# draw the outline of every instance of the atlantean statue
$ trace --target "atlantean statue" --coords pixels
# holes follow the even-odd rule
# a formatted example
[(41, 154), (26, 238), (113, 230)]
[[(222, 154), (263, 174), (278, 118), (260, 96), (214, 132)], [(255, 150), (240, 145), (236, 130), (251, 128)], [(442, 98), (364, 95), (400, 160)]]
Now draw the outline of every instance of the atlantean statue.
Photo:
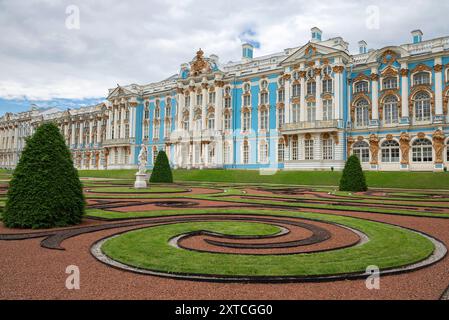
[(148, 155), (146, 146), (142, 143), (140, 152), (138, 156), (138, 162), (139, 164), (138, 171), (136, 174), (136, 178), (134, 186), (136, 189), (140, 189), (147, 188), (147, 176), (146, 171), (147, 157)]

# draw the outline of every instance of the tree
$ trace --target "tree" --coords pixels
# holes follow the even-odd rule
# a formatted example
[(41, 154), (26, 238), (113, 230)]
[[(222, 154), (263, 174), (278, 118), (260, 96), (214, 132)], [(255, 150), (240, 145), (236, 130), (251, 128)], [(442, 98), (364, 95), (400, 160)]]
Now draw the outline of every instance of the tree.
[(85, 209), (85, 203), (82, 186), (77, 171), (74, 167), (70, 152), (57, 126), (51, 123), (46, 123), (37, 128), (33, 136), (27, 139), (22, 155), (10, 181), (5, 209), (3, 216), (3, 222), (7, 227), (30, 228), (46, 228), (67, 226), (80, 223)]
[(173, 183), (173, 179), (172, 172), (170, 166), (169, 161), (165, 152), (163, 151), (159, 151), (156, 160), (156, 162), (153, 168), (150, 179), (150, 182), (155, 183)]
[(340, 183), (340, 188), (339, 186), (340, 191), (350, 191), (354, 192), (367, 191), (367, 186), (365, 177), (358, 157), (354, 155), (350, 156), (345, 165)]

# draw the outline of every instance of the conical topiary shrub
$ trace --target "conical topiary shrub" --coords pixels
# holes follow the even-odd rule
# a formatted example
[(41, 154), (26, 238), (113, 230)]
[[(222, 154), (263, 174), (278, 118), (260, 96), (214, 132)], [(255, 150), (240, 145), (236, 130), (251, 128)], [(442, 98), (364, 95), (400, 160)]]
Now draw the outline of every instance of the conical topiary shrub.
[(57, 126), (49, 123), (40, 126), (32, 137), (28, 138), (19, 162), (10, 181), (5, 210), (3, 214), (3, 222), (7, 227), (28, 228), (46, 228), (66, 226), (80, 223), (84, 212), (85, 204), (82, 187), (77, 171), (74, 167), (70, 152)]
[(163, 151), (159, 151), (156, 160), (156, 162), (153, 168), (150, 179), (150, 182), (155, 183), (173, 183), (173, 178), (170, 166), (169, 161), (165, 152)]
[(354, 192), (367, 191), (367, 186), (364, 174), (358, 157), (354, 155), (350, 156), (345, 165), (339, 187), (340, 191), (350, 191)]

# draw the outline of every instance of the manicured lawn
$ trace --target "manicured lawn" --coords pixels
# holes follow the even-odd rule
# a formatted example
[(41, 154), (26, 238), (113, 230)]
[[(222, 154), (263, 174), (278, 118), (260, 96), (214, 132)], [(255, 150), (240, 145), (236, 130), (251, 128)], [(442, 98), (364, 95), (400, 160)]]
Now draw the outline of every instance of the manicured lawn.
[[(273, 175), (262, 175), (256, 170), (173, 170), (174, 181), (226, 182), (231, 183), (266, 183), (275, 184), (323, 186), (338, 186), (341, 175), (341, 172), (321, 171), (280, 171)], [(367, 180), (368, 186), (374, 188), (393, 188), (416, 189), (445, 189), (449, 190), (449, 173), (417, 172), (365, 172)], [(80, 176), (85, 177), (134, 179), (135, 170), (102, 170), (98, 171), (79, 171)]]
[(267, 276), (301, 276), (339, 274), (364, 271), (368, 265), (376, 265), (383, 269), (401, 266), (423, 260), (433, 252), (434, 246), (429, 240), (418, 234), (411, 231), (387, 224), (348, 217), (298, 212), (285, 212), (255, 211), (254, 214), (269, 214), (279, 216), (291, 216), (337, 223), (359, 230), (367, 235), (370, 240), (365, 244), (348, 248), (318, 253), (285, 255), (280, 256), (272, 255), (261, 256), (251, 255), (220, 254), (188, 251), (172, 247), (168, 243), (171, 238), (178, 235), (199, 230), (206, 230), (226, 234), (256, 234), (267, 230), (253, 230), (261, 225), (238, 222), (207, 222), (183, 223), (159, 226), (129, 232), (109, 240), (102, 247), (103, 251), (109, 256), (119, 261), (136, 267), (165, 272), (204, 274)]

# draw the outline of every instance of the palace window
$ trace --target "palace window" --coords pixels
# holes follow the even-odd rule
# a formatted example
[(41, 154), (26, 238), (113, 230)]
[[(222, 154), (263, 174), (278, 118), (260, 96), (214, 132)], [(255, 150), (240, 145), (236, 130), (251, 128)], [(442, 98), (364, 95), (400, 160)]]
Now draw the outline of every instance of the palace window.
[(125, 120), (129, 120), (130, 113), (129, 109), (126, 109), (125, 114)]
[(426, 139), (418, 139), (413, 142), (412, 147), (412, 158), (413, 162), (431, 162), (433, 161), (432, 150), (432, 143), (430, 140)]
[(333, 160), (334, 156), (333, 148), (334, 144), (332, 139), (324, 139), (322, 142), (322, 154), (323, 160)]
[(295, 97), (299, 97), (300, 95), (300, 84), (293, 84), (292, 87), (292, 96)]
[(427, 121), (431, 119), (431, 114), (430, 97), (428, 93), (426, 92), (420, 92), (415, 96), (414, 103), (415, 115), (415, 119), (418, 121)]
[(185, 107), (188, 107), (186, 108), (190, 107), (190, 96), (188, 93), (185, 97)]
[(419, 72), (413, 76), (413, 84), (416, 85), (426, 85), (430, 84), (430, 74), (427, 72)]
[(316, 119), (316, 104), (314, 102), (311, 102), (307, 103), (307, 121), (310, 122), (314, 122)]
[(267, 130), (268, 128), (268, 113), (267, 109), (264, 108), (264, 109), (260, 111), (260, 129), (263, 130)]
[(243, 118), (242, 129), (243, 131), (247, 131), (250, 130), (250, 112), (248, 111), (244, 111), (243, 114)]
[(197, 114), (195, 117), (194, 122), (194, 130), (198, 132), (200, 132), (202, 129), (202, 123), (201, 114)]
[(224, 117), (224, 130), (230, 130), (231, 128), (231, 116), (229, 112), (225, 112)]
[(292, 140), (292, 156), (291, 154), (292, 160), (298, 160), (298, 140)]
[(261, 98), (260, 104), (266, 105), (267, 103), (268, 105), (268, 93), (266, 92), (262, 92), (260, 95), (260, 100)]
[(196, 104), (197, 106), (201, 106), (202, 104), (203, 99), (203, 95), (201, 94), (197, 94), (196, 97)]
[(250, 85), (249, 83), (245, 83), (243, 86), (243, 90), (245, 93), (249, 93), (250, 89)]
[(284, 107), (281, 107), (277, 109), (278, 113), (278, 128), (281, 128), (285, 123), (285, 111)]
[(388, 77), (383, 80), (383, 89), (397, 89), (398, 87), (397, 78), (395, 77)]
[(326, 65), (323, 69), (322, 72), (324, 76), (330, 76), (332, 73), (332, 67), (330, 65)]
[(353, 154), (357, 156), (359, 158), (360, 162), (365, 163), (369, 162), (369, 146), (367, 142), (363, 141), (358, 141), (360, 142), (355, 143), (353, 147)]
[(283, 89), (279, 89), (278, 92), (278, 101), (279, 103), (283, 103), (285, 100), (285, 89), (281, 88)]
[(244, 141), (243, 146), (243, 162), (244, 164), (248, 164), (249, 162), (249, 148), (248, 141)]
[(153, 139), (159, 139), (160, 133), (159, 135), (160, 129), (160, 124), (157, 120), (153, 125)]
[(166, 120), (164, 124), (164, 137), (167, 138), (170, 136), (171, 126), (171, 124), (170, 120)]
[(167, 104), (165, 107), (165, 117), (170, 117), (171, 115), (171, 104)]
[(250, 106), (251, 102), (250, 103), (251, 97), (249, 94), (245, 94), (243, 97), (243, 106), (247, 106), (246, 107)]
[(160, 117), (160, 111), (159, 107), (156, 107), (155, 110), (155, 119), (159, 119)]
[(382, 162), (389, 163), (394, 163), (399, 162), (400, 158), (400, 154), (399, 143), (393, 140), (389, 141), (385, 141), (381, 146), (382, 160)]
[(306, 139), (305, 141), (304, 139), (305, 153), (305, 160), (313, 160), (314, 158), (314, 149), (313, 145), (314, 141), (311, 139)]
[(308, 81), (307, 84), (307, 95), (315, 95), (316, 93), (316, 82), (314, 81)]
[(145, 111), (144, 119), (145, 117), (145, 119), (149, 119), (149, 110), (146, 106)]
[(325, 121), (329, 121), (333, 119), (332, 108), (333, 110), (332, 100), (324, 100), (323, 103), (323, 120)]
[(157, 157), (158, 155), (158, 150), (155, 146), (153, 149), (153, 156), (152, 158), (153, 162), (153, 166), (156, 162)]
[(215, 104), (216, 98), (216, 93), (214, 92), (209, 92), (209, 104)]
[(266, 141), (261, 141), (260, 144), (260, 151), (259, 158), (261, 163), (267, 163), (268, 161), (268, 145)]
[(354, 88), (355, 93), (365, 93), (369, 92), (369, 85), (368, 81), (360, 81), (356, 83)]
[(326, 79), (322, 81), (323, 91), (325, 93), (332, 93), (333, 91), (333, 83), (332, 79)]
[(294, 80), (299, 80), (299, 74), (296, 70), (295, 72), (293, 72), (292, 76)]
[(299, 104), (293, 104), (292, 107), (292, 119), (291, 119), (293, 123), (298, 123), (300, 120), (300, 108)]
[(231, 99), (230, 97), (226, 97), (224, 100), (224, 107), (227, 108), (231, 108)]
[(264, 79), (261, 83), (261, 87), (263, 91), (264, 90), (267, 89), (268, 85), (268, 82), (265, 80)]
[(280, 139), (278, 143), (277, 157), (278, 163), (283, 163), (285, 160), (285, 147), (284, 140), (282, 139)]
[(127, 122), (127, 124), (125, 124), (125, 139), (129, 139), (130, 135), (130, 126)]
[(368, 126), (369, 122), (369, 106), (368, 102), (364, 99), (362, 99), (356, 104), (355, 111), (355, 126), (360, 127)]
[(384, 118), (385, 124), (389, 124), (398, 123), (398, 101), (396, 97), (394, 96), (390, 96), (385, 99), (384, 104)]
[(224, 162), (227, 164), (231, 163), (231, 151), (230, 144), (227, 142), (225, 142), (224, 145)]
[(208, 129), (213, 130), (215, 129), (215, 115), (212, 111), (210, 114), (209, 112), (207, 124), (208, 128)]
[(149, 138), (149, 125), (145, 123), (144, 124), (144, 139), (148, 140)]
[(185, 114), (184, 115), (184, 116), (182, 120), (182, 126), (183, 130), (188, 131), (189, 131), (189, 114), (187, 113)]

